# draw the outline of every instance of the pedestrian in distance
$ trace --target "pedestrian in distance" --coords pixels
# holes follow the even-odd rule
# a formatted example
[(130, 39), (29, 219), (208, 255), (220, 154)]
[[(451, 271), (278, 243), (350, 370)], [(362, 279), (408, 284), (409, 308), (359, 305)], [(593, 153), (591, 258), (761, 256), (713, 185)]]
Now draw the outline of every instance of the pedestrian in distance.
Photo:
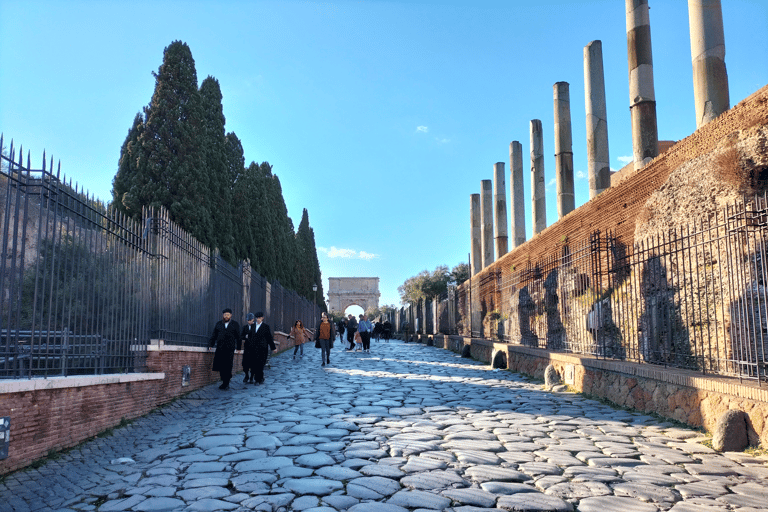
[(362, 348), (363, 352), (370, 352), (370, 342), (373, 329), (373, 325), (367, 318), (365, 314), (360, 314), (360, 320), (358, 323), (358, 329), (362, 343)]
[(330, 351), (333, 347), (333, 341), (335, 338), (335, 328), (333, 322), (330, 321), (326, 313), (322, 312), (320, 321), (315, 332), (315, 337), (316, 347), (321, 349), (321, 355), (322, 361), (321, 366), (325, 366), (326, 364), (330, 364)]
[(337, 325), (337, 331), (339, 338), (340, 342), (340, 346), (344, 347), (344, 335), (346, 328), (346, 319), (342, 317), (338, 322)]
[[(244, 373), (244, 378), (243, 383), (254, 383), (255, 379), (257, 360), (257, 350), (255, 338), (255, 315), (249, 312), (246, 318), (246, 324), (243, 328), (241, 334), (241, 339), (243, 346), (243, 350), (242, 365)], [(238, 349), (240, 349), (240, 343), (238, 343)]]
[(386, 341), (387, 341), (391, 338), (392, 328), (391, 322), (389, 320), (385, 320), (383, 324), (383, 332), (382, 334), (385, 340)]
[(376, 342), (380, 342), (383, 331), (383, 324), (379, 321), (377, 320), (373, 325), (373, 336)]
[(256, 323), (254, 333), (254, 341), (256, 349), (255, 372), (255, 378), (256, 384), (264, 384), (264, 367), (267, 361), (269, 350), (276, 350), (276, 345), (274, 342), (272, 332), (269, 325), (264, 322), (264, 312), (256, 312), (255, 317)]
[(347, 323), (346, 327), (347, 331), (347, 341), (349, 345), (348, 351), (352, 351), (355, 347), (354, 339), (354, 335), (357, 330), (357, 322), (353, 314), (349, 314)]
[(212, 334), (209, 340), (209, 351), (215, 347), (212, 370), (220, 373), (222, 383), (218, 388), (222, 390), (228, 390), (232, 374), (233, 361), (235, 351), (240, 343), (240, 328), (237, 322), (232, 319), (232, 311), (229, 307), (222, 311), (222, 319), (216, 323)]
[(309, 338), (309, 334), (304, 327), (302, 321), (297, 319), (293, 326), (288, 337), (294, 339), (295, 346), (293, 355), (293, 359), (297, 359), (296, 358), (297, 353), (300, 353), (300, 356), (303, 357), (303, 345)]

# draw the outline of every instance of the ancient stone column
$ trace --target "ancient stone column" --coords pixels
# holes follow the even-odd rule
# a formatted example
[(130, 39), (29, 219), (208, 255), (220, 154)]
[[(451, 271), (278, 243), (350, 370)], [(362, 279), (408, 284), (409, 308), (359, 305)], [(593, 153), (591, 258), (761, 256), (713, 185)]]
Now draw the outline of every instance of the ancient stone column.
[(720, 0), (688, 0), (688, 5), (695, 103), (697, 128), (706, 124), (730, 108), (729, 95), (729, 87), (725, 61), (725, 53), (724, 34), (721, 4)]
[(610, 187), (610, 166), (607, 121), (607, 114), (601, 40), (596, 40), (591, 42), (584, 47), (584, 72), (588, 171), (590, 198), (591, 199)]
[(493, 236), (494, 232), (493, 227), (493, 189), (492, 180), (481, 180), (481, 196), (480, 200), (481, 208), (481, 221), (482, 229), (481, 236), (482, 256), (483, 268), (494, 262), (494, 257)]
[(493, 197), (494, 195), (495, 238), (496, 260), (508, 252), (508, 230), (506, 198), (505, 171), (505, 165), (502, 161), (494, 164)]
[(512, 232), (512, 249), (521, 245), (526, 241), (524, 194), (523, 165), (523, 156), (521, 143), (517, 141), (513, 141), (509, 147), (510, 164), (511, 174), (511, 182), (510, 186), (512, 206), (511, 216)]
[(546, 206), (544, 165), (543, 142), (542, 124), (540, 120), (535, 119), (530, 121), (530, 149), (531, 171), (533, 235), (537, 234), (546, 228)]
[(470, 194), (470, 214), (471, 236), (471, 250), (470, 254), (471, 266), (471, 274), (475, 275), (483, 269), (482, 261), (481, 238), (481, 219), (480, 194)]
[(575, 209), (572, 136), (570, 109), (569, 86), (568, 82), (558, 82), (553, 86), (554, 104), (555, 156), (556, 174), (556, 186), (558, 218), (561, 218)]
[(643, 167), (658, 155), (658, 136), (653, 72), (651, 39), (648, 0), (625, 0), (629, 75), (630, 109), (631, 114), (634, 162), (635, 170)]

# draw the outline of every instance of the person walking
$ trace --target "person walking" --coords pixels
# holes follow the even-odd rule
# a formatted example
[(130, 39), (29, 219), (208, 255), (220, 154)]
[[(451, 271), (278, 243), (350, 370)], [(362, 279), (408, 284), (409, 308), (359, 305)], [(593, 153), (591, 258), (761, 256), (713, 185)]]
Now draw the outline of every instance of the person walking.
[(344, 347), (344, 334), (346, 327), (346, 319), (342, 317), (338, 322), (337, 325), (337, 331), (339, 338), (340, 342), (340, 346)]
[[(241, 338), (243, 349), (242, 365), (244, 373), (243, 383), (255, 383), (255, 370), (257, 363), (257, 349), (255, 339), (255, 315), (249, 312), (246, 319), (246, 324), (243, 328), (241, 334)], [(241, 348), (239, 340), (238, 345), (238, 350)]]
[(368, 320), (365, 314), (360, 314), (360, 320), (358, 323), (358, 329), (362, 343), (362, 348), (363, 352), (370, 352), (370, 343), (373, 327), (372, 323)]
[(289, 338), (293, 338), (295, 341), (295, 346), (293, 355), (293, 359), (297, 359), (296, 358), (297, 353), (300, 353), (300, 356), (303, 357), (303, 344), (308, 340), (309, 334), (305, 329), (301, 320), (296, 320), (293, 326), (289, 335)]
[(391, 322), (387, 319), (383, 324), (383, 332), (382, 334), (385, 340), (386, 341), (387, 341), (391, 338), (392, 328)]
[(276, 350), (276, 346), (274, 342), (272, 333), (269, 325), (264, 322), (264, 312), (256, 312), (255, 317), (256, 323), (254, 333), (254, 341), (256, 350), (255, 355), (255, 382), (260, 385), (264, 383), (264, 367), (266, 363), (269, 350)]
[(212, 368), (212, 371), (219, 371), (222, 383), (218, 388), (222, 390), (228, 390), (230, 381), (232, 376), (232, 370), (234, 355), (236, 349), (240, 343), (240, 329), (238, 323), (232, 319), (232, 311), (229, 307), (222, 311), (222, 319), (216, 323), (212, 334), (209, 340), (209, 352), (215, 345), (215, 350)]
[(320, 321), (315, 332), (315, 340), (321, 350), (322, 361), (321, 366), (325, 366), (326, 364), (330, 364), (330, 351), (333, 346), (333, 341), (335, 338), (335, 330), (333, 322), (330, 322), (326, 312), (322, 312)]
[(347, 323), (346, 327), (347, 331), (347, 340), (349, 344), (349, 348), (346, 350), (351, 351), (355, 349), (354, 335), (357, 330), (357, 322), (353, 314), (349, 314)]

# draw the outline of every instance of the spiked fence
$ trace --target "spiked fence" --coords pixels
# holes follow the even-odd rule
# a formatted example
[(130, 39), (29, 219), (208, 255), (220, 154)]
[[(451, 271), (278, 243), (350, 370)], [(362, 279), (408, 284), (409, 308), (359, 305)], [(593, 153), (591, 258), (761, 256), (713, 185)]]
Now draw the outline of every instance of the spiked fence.
[[(297, 294), (252, 272), (247, 261), (233, 266), (172, 222), (166, 209), (144, 209), (141, 222), (119, 215), (64, 177), (43, 154), (42, 169), (32, 170), (29, 154), (25, 166), (20, 148), (17, 155), (12, 143), (7, 154), (0, 156), (0, 229), (2, 236), (0, 271), (0, 378), (25, 378), (143, 371), (147, 345), (154, 339), (162, 339), (168, 344), (206, 346), (213, 325), (224, 307), (230, 307), (236, 319), (242, 320), (248, 311), (263, 310), (273, 329), (286, 331), (297, 318), (308, 324), (319, 315), (317, 307)], [(0, 135), (0, 149), (5, 147)]]

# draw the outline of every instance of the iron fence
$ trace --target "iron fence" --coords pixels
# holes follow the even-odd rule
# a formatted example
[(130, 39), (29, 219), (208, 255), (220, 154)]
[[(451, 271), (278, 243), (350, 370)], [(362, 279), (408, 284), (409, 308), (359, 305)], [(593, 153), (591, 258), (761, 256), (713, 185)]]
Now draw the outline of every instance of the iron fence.
[(654, 233), (627, 247), (614, 234), (595, 232), (587, 241), (560, 244), (556, 253), (520, 268), (500, 268), (475, 276), (460, 286), (454, 296), (458, 333), (561, 352), (689, 369), (701, 372), (765, 381), (768, 374), (768, 216), (767, 196), (747, 198), (688, 225)]
[(172, 222), (166, 209), (145, 209), (139, 222), (114, 212), (61, 175), (60, 168), (53, 172), (53, 158), (48, 162), (44, 154), (42, 169), (33, 170), (12, 145), (0, 158), (0, 228), (2, 236), (0, 272), (0, 378), (26, 378), (144, 371), (146, 364), (146, 346), (154, 339), (162, 339), (168, 344), (206, 346), (212, 327), (224, 307), (231, 307), (234, 318), (243, 321), (247, 312), (263, 311), (274, 330), (287, 330), (297, 318), (308, 324), (319, 315), (317, 306), (277, 283), (271, 283), (254, 272), (246, 261), (233, 266)]

